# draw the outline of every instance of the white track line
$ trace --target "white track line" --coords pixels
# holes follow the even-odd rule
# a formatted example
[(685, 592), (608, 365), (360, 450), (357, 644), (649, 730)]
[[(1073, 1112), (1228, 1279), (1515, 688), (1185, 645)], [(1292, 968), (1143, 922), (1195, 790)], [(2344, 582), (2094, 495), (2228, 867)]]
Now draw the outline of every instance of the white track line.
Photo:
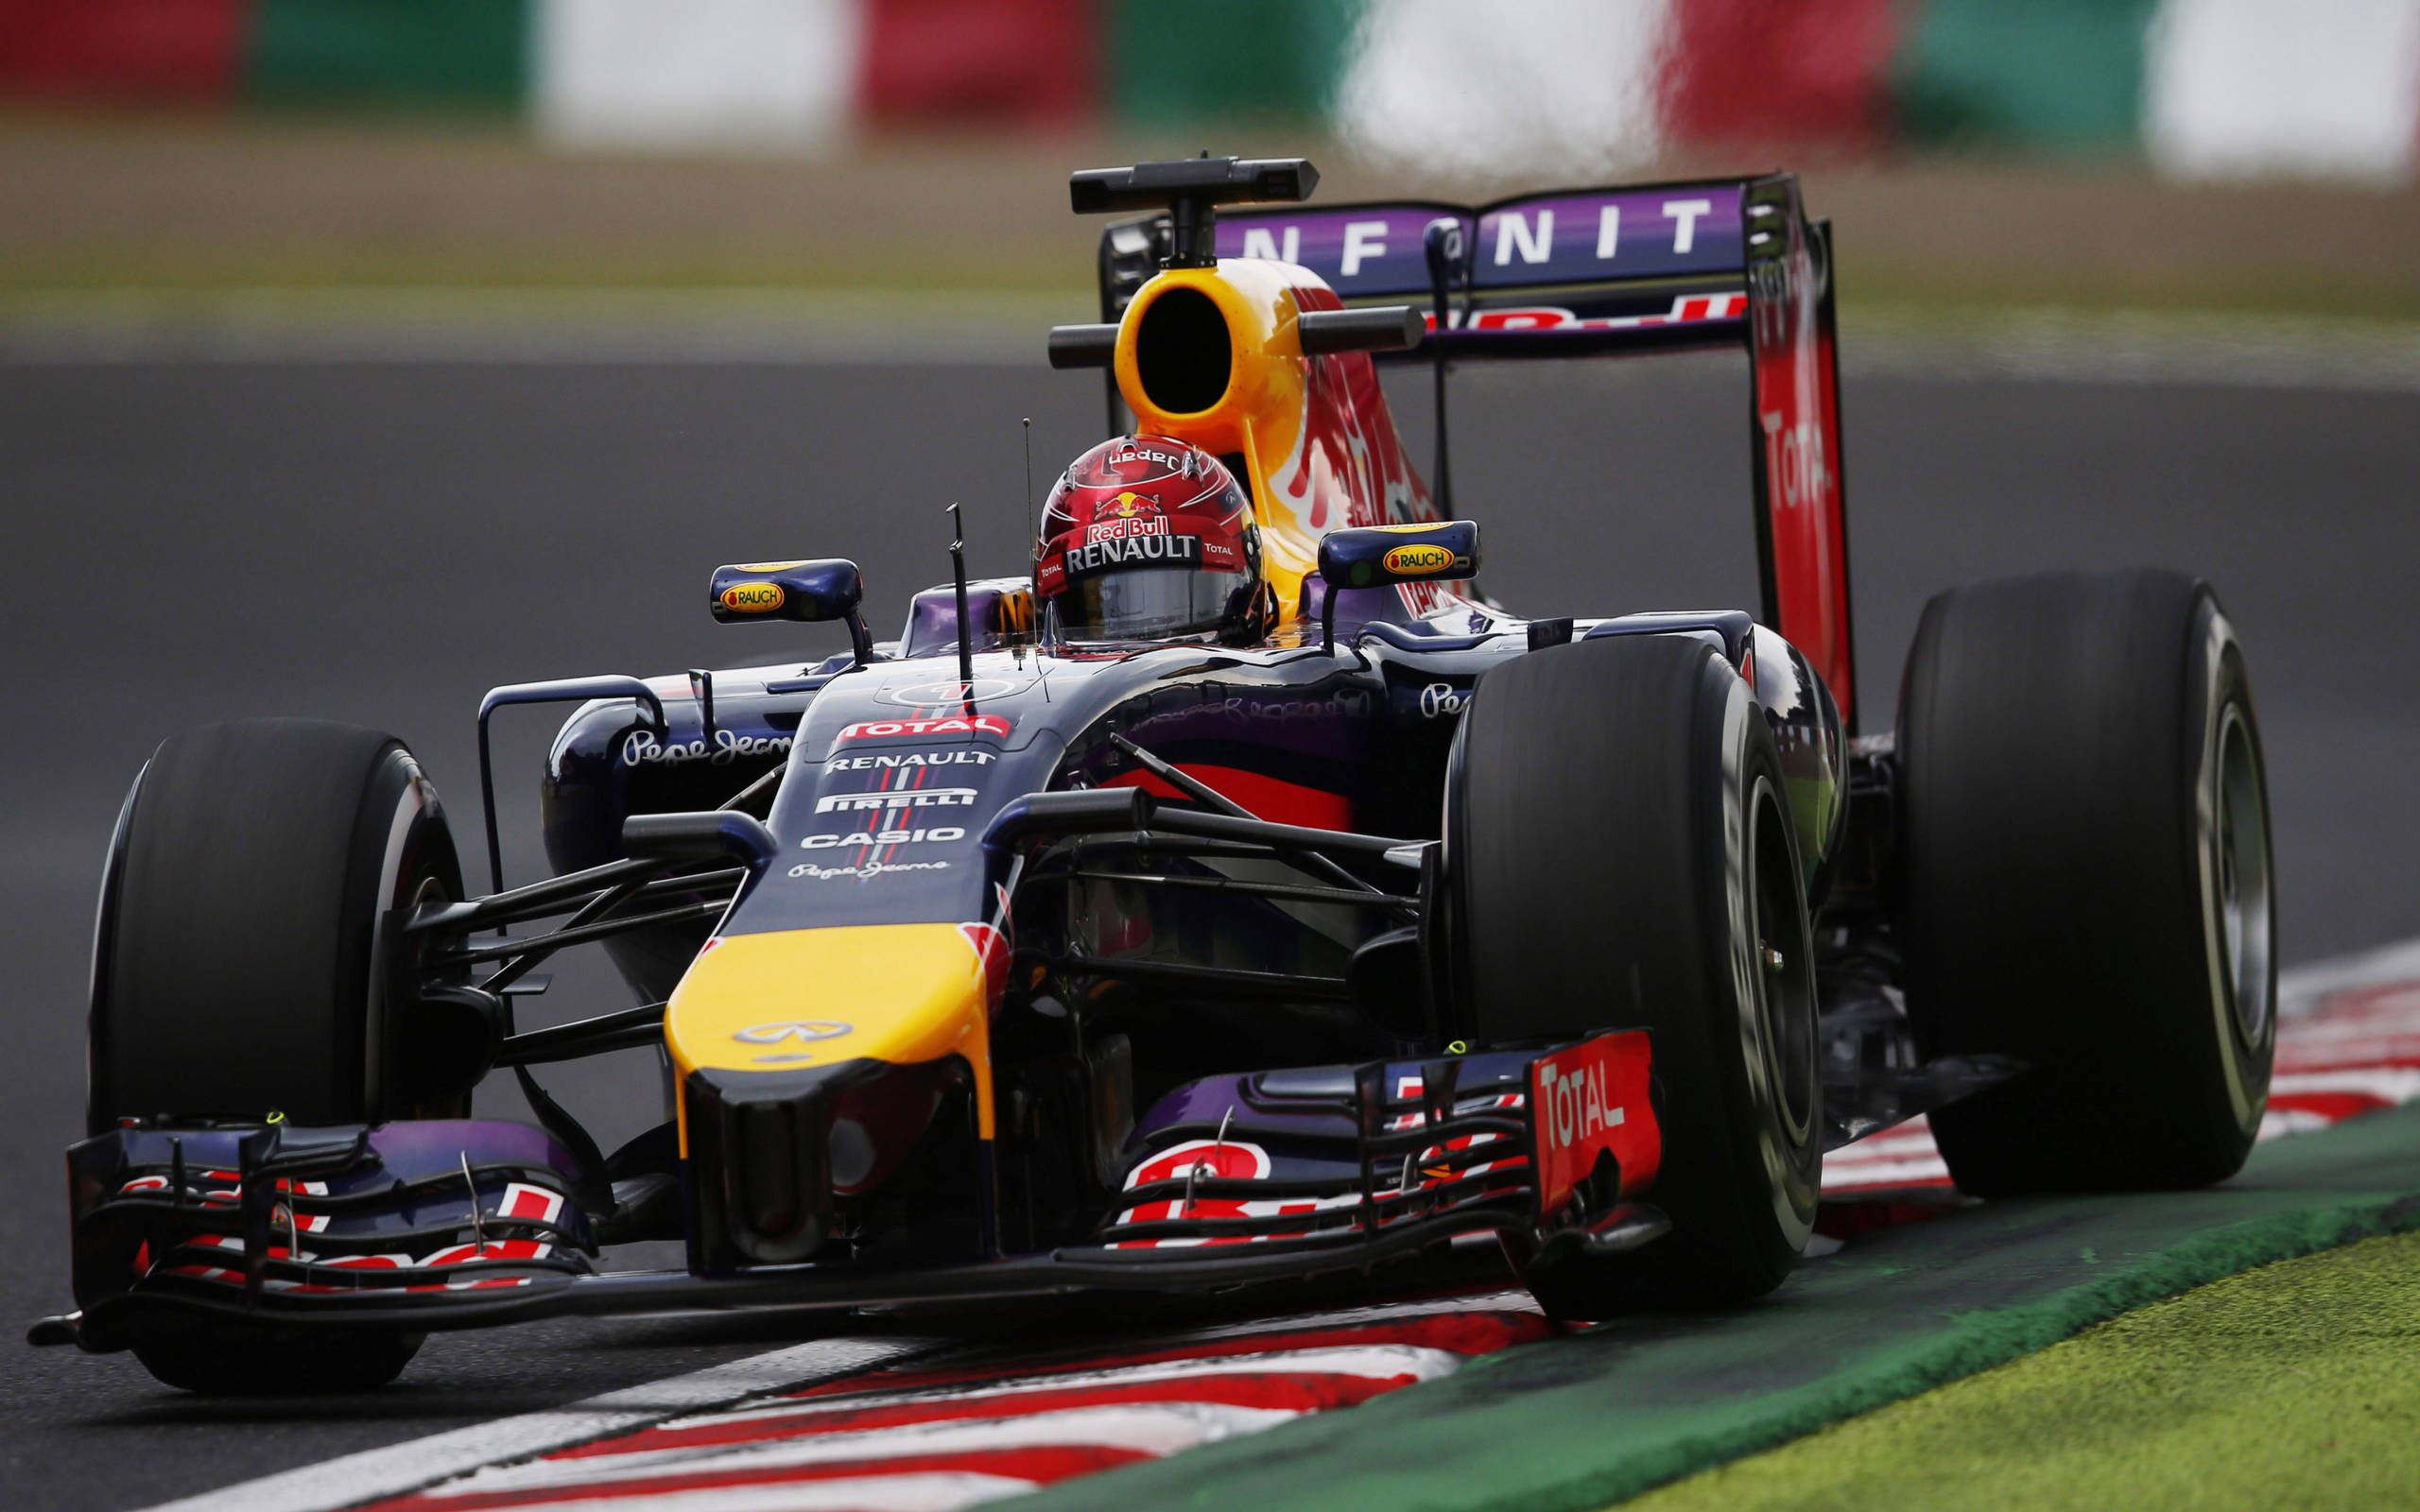
[(2420, 323), (2321, 318), (2121, 310), (2106, 312), (2045, 308), (1978, 312), (1945, 318), (1910, 318), (1882, 311), (1843, 318), (1841, 366), (1849, 375), (2118, 386), (2142, 384), (2383, 392), (2420, 389)]
[(912, 1402), (970, 1404), (990, 1400), (1009, 1400), (1037, 1392), (1057, 1392), (1226, 1375), (1321, 1375), (1382, 1381), (1407, 1377), (1425, 1381), (1452, 1372), (1461, 1361), (1453, 1351), (1415, 1345), (1370, 1344), (1181, 1359), (1092, 1370), (1006, 1375), (959, 1384), (756, 1402), (683, 1418), (683, 1429), (752, 1423), (768, 1427), (810, 1426), (816, 1418)]
[(1127, 1343), (1137, 1353), (1191, 1343), (1270, 1334), (1337, 1330), (1381, 1322), (1407, 1322), (1428, 1316), (1498, 1313), (1540, 1313), (1536, 1300), (1525, 1290), (1516, 1287), (1495, 1292), (1424, 1297), (1347, 1308), (1284, 1314), (1186, 1329), (1168, 1334), (1141, 1333)]
[[(569, 365), (1005, 366), (1046, 371), (1043, 333), (1051, 322), (1082, 317), (1091, 291), (1074, 284), (1063, 292), (967, 290), (598, 289), (552, 291), (432, 287), (387, 289), (232, 289), (196, 297), (146, 289), (18, 295), (0, 301), (0, 366), (389, 364)], [(1986, 310), (1948, 317), (1878, 307), (1844, 316), (1842, 365), (1851, 375), (2100, 385), (2161, 384), (2391, 392), (2420, 390), (2420, 322), (2312, 317), (2055, 308)]]
[(2377, 1067), (2305, 1072), (2277, 1072), (2273, 1077), (2271, 1093), (2273, 1097), (2331, 1092), (2351, 1092), (2374, 1098), (2391, 1106), (2420, 1099), (2420, 1068)]
[(686, 1413), (726, 1405), (762, 1393), (853, 1374), (933, 1347), (929, 1340), (845, 1338), (816, 1341), (616, 1391), (557, 1408), (525, 1414), (337, 1458), (155, 1506), (147, 1512), (308, 1512), (403, 1493), (493, 1464), (520, 1459), (647, 1425)]
[(980, 1451), (1106, 1446), (1160, 1457), (1221, 1438), (1257, 1433), (1302, 1415), (1298, 1408), (1257, 1408), (1213, 1402), (1180, 1400), (1105, 1404), (957, 1420), (942, 1420), (605, 1457), (544, 1460), (484, 1470), (425, 1493), (440, 1499), (562, 1489), (569, 1502), (621, 1486), (703, 1472), (745, 1470), (770, 1478), (784, 1470), (889, 1456), (918, 1458)]
[(2280, 971), (2277, 994), (2282, 1014), (2293, 1018), (2316, 1009), (2326, 996), (2341, 991), (2397, 980), (2420, 980), (2420, 938), (2411, 938), (2358, 954)]
[(1040, 1489), (1039, 1484), (1023, 1478), (971, 1472), (928, 1471), (758, 1486), (711, 1486), (639, 1496), (610, 1495), (544, 1503), (527, 1512), (952, 1512), (974, 1504)]
[(1079, 318), (1097, 301), (1085, 290), (1060, 295), (940, 291), (927, 296), (767, 290), (505, 292), (425, 287), (370, 294), (268, 289), (237, 291), (183, 306), (139, 292), (0, 301), (0, 364), (23, 366), (392, 364), (671, 366), (768, 363), (809, 367), (1007, 365), (1046, 370), (1044, 334), (1052, 322)]

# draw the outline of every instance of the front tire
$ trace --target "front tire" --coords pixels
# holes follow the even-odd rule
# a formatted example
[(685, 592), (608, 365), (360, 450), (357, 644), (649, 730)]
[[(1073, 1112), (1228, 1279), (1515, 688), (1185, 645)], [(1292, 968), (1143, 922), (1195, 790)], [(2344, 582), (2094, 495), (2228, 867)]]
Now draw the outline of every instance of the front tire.
[(1642, 1298), (1716, 1305), (1746, 1301), (1775, 1288), (1803, 1253), (1815, 1217), (1822, 1151), (1812, 948), (1803, 881), (1775, 742), (1748, 684), (1714, 649), (1690, 638), (1641, 635), (1578, 644), (1522, 656), (1487, 673), (1466, 714), (1447, 780), (1446, 858), (1452, 988), (1477, 1041), (1549, 1043), (1613, 1027), (1650, 1028), (1664, 1157), (1652, 1197), (1673, 1219), (1672, 1233), (1633, 1256), (1568, 1255), (1524, 1277), (1550, 1315), (1597, 1319)]
[(1932, 1131), (1960, 1187), (1984, 1196), (2033, 1191), (2187, 1188), (2224, 1179), (2241, 1167), (2261, 1124), (2275, 1046), (2275, 924), (2265, 781), (2248, 679), (2232, 627), (2207, 586), (2172, 572), (2055, 573), (1963, 587), (1931, 600), (1919, 626), (1904, 683), (1898, 748), (1903, 804), (1901, 934), (1910, 1022), (1927, 1055), (1996, 1053), (2031, 1063), (2020, 1077), (1932, 1115)]
[[(463, 1111), (459, 1091), (424, 1100), (413, 1088), (401, 1005), (409, 982), (397, 925), (404, 909), (463, 896), (455, 848), (434, 791), (403, 744), (378, 731), (317, 721), (251, 720), (203, 727), (165, 741), (134, 782), (111, 847), (98, 914), (90, 1021), (88, 1125), (96, 1135), (127, 1118), (261, 1122), (276, 1113), (305, 1126)], [(334, 1337), (212, 1320), (146, 1339), (133, 1351), (163, 1383), (194, 1391), (337, 1390), (381, 1384), (402, 1370), (420, 1336), (392, 1330)]]
[(260, 1121), (275, 1110), (301, 1125), (380, 1121), (421, 1110), (406, 1071), (391, 913), (420, 902), (463, 897), (456, 848), (433, 789), (404, 745), (382, 732), (315, 720), (248, 720), (203, 727), (164, 741), (135, 782), (112, 849), (96, 931), (90, 1035), (89, 1132), (104, 1132), (123, 1117)]
[(425, 1336), (393, 1330), (285, 1330), (212, 1318), (173, 1333), (147, 1336), (130, 1348), (149, 1374), (164, 1384), (205, 1396), (249, 1396), (361, 1391), (383, 1386), (397, 1378), (416, 1354)]

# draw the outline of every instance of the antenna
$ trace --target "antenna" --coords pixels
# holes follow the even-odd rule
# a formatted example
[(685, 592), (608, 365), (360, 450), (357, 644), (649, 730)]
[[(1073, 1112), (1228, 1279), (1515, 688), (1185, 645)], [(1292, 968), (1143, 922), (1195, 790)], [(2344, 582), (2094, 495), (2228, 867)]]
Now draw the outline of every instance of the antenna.
[(958, 642), (960, 680), (970, 700), (973, 681), (972, 656), (972, 630), (963, 551), (962, 517), (959, 504), (954, 501), (946, 509), (953, 522), (953, 538), (949, 547), (952, 559), (958, 624)]
[(1028, 416), (1021, 421), (1023, 435), (1025, 478), (1024, 483), (1025, 499), (1028, 506), (1030, 545), (1029, 552), (1040, 542), (1037, 509), (1032, 492), (1031, 448), (1031, 418)]

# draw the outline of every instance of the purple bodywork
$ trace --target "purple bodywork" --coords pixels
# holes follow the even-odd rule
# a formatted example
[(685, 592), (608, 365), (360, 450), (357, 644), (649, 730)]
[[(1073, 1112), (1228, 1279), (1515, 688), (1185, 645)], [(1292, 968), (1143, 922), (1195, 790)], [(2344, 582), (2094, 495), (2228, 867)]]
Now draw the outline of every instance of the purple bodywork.
[(595, 1248), (588, 1219), (573, 1197), (576, 1163), (562, 1145), (539, 1129), (513, 1122), (461, 1120), (304, 1128), (284, 1124), (166, 1131), (130, 1125), (78, 1143), (69, 1151), (77, 1294), (81, 1305), (131, 1292), (241, 1291), (249, 1304), (275, 1306), (283, 1298), (370, 1295), (389, 1301), (523, 1286), (543, 1275), (586, 1274)]
[(1427, 202), (1225, 213), (1216, 228), (1219, 256), (1275, 258), (1309, 268), (1344, 298), (1426, 294), (1432, 285), (1423, 245), (1426, 228), (1439, 218), (1457, 222), (1468, 246), (1471, 286), (1480, 291), (1646, 278), (1737, 279), (1745, 257), (1741, 184), (1737, 180), (1651, 189), (1533, 196), (1471, 209)]

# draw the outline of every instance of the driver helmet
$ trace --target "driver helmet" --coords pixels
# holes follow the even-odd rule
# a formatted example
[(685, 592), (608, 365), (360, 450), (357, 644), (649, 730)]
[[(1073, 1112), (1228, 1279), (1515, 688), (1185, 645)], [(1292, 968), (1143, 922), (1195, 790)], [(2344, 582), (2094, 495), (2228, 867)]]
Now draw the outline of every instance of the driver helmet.
[(1274, 599), (1265, 581), (1257, 525), (1245, 490), (1215, 455), (1188, 443), (1161, 436), (1131, 436), (1098, 444), (1080, 456), (1050, 491), (1036, 541), (1035, 588), (1061, 638), (1078, 643), (1190, 639), (1245, 642), (1258, 639), (1272, 625)]

